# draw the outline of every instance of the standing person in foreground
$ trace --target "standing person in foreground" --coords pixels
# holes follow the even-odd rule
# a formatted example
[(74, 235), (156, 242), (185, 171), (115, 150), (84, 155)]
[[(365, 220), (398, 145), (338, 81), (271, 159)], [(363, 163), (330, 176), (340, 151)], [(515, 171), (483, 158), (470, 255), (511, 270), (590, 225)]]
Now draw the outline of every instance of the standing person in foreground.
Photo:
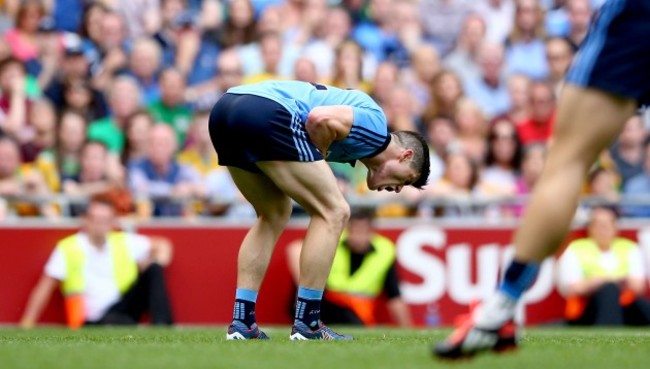
[(325, 340), (347, 340), (353, 337), (337, 334), (320, 321), (320, 304), (339, 238), (349, 217), (350, 209), (337, 185), (336, 178), (325, 160), (353, 164), (358, 160), (368, 168), (367, 184), (370, 189), (400, 192), (405, 184), (420, 188), (426, 184), (429, 172), (429, 155), (426, 143), (420, 135), (412, 132), (388, 132), (386, 118), (380, 107), (367, 95), (362, 92), (297, 81), (269, 81), (256, 84), (231, 88), (216, 104), (211, 114), (209, 125), (211, 138), (219, 157), (219, 164), (227, 166), (238, 188), (255, 209), (258, 219), (244, 239), (239, 252), (237, 287), (232, 324), (228, 328), (227, 339), (263, 339), (268, 338), (257, 326), (255, 316), (255, 302), (275, 245), (290, 217), (293, 199), (307, 211), (311, 218), (300, 257), (300, 276), (294, 324), (290, 336), (292, 340), (320, 339)]
[(434, 347), (434, 354), (443, 358), (459, 358), (490, 350), (501, 351), (515, 348), (518, 342), (517, 331), (514, 319), (516, 305), (523, 293), (534, 281), (544, 258), (554, 253), (561, 244), (567, 233), (577, 205), (581, 186), (589, 168), (603, 149), (618, 135), (628, 118), (634, 114), (637, 105), (650, 96), (650, 72), (647, 68), (650, 62), (650, 2), (642, 0), (608, 0), (601, 9), (570, 70), (559, 103), (554, 137), (543, 172), (535, 189), (522, 224), (514, 236), (515, 255), (497, 292), (483, 302), (449, 338)]

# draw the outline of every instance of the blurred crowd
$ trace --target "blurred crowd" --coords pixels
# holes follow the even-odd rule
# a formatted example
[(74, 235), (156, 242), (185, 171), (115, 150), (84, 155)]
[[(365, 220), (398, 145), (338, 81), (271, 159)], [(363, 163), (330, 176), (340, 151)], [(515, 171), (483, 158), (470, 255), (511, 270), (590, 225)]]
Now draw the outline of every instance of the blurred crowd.
[[(212, 105), (231, 86), (273, 79), (294, 79), (362, 90), (370, 94), (385, 111), (390, 129), (420, 131), (430, 142), (432, 165), (430, 183), (424, 191), (406, 190), (398, 195), (368, 192), (363, 166), (331, 165), (350, 201), (380, 203), (379, 216), (453, 217), (471, 215), (514, 219), (522, 214), (522, 202), (490, 201), (523, 198), (532, 190), (541, 170), (554, 124), (557, 97), (565, 74), (602, 0), (115, 0), (3, 0), (0, 23), (0, 219), (9, 216), (73, 216), (81, 213), (80, 202), (50, 200), (55, 198), (80, 199), (102, 192), (110, 192), (123, 213), (144, 216), (252, 216), (224, 167), (219, 167), (206, 127)], [(648, 127), (642, 113), (628, 121), (623, 133), (601, 157), (585, 180), (584, 195), (613, 202), (625, 195), (641, 197), (650, 194), (650, 148), (646, 142)], [(625, 215), (650, 216), (650, 206), (627, 206)]]

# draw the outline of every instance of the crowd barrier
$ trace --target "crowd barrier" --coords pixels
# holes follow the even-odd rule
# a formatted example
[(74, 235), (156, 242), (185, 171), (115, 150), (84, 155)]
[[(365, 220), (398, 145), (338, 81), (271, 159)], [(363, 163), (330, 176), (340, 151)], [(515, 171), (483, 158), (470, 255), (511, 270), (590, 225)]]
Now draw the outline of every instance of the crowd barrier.
[[(509, 243), (514, 224), (502, 225), (419, 222), (418, 221), (381, 221), (378, 231), (396, 242), (402, 293), (418, 326), (452, 325), (454, 316), (466, 312), (469, 304), (489, 294), (495, 287), (505, 264), (512, 256), (513, 250)], [(236, 280), (236, 262), (238, 247), (250, 225), (233, 222), (208, 222), (161, 221), (137, 225), (137, 232), (168, 237), (175, 245), (173, 262), (166, 270), (167, 281), (176, 321), (180, 324), (225, 324), (230, 320)], [(52, 224), (43, 222), (29, 223), (0, 224), (0, 318), (0, 324), (18, 323), (30, 291), (38, 279), (44, 265), (57, 240), (75, 231), (77, 224), (70, 222)], [(289, 311), (295, 292), (286, 262), (286, 244), (305, 235), (306, 222), (298, 221), (291, 224), (279, 241), (262, 287), (258, 304), (258, 320), (267, 324), (286, 324), (291, 322)], [(556, 258), (552, 257), (544, 262), (539, 278), (525, 296), (522, 313), (527, 323), (532, 325), (557, 322), (562, 320), (564, 301), (557, 291), (556, 270)], [(63, 323), (62, 297), (57, 293), (50, 301), (41, 319), (42, 323)], [(644, 229), (642, 223), (623, 223), (622, 236), (644, 240), (650, 238), (650, 229)], [(650, 260), (650, 242), (641, 242), (646, 256)], [(581, 236), (584, 231), (577, 229), (571, 232), (570, 238)], [(389, 323), (384, 311), (382, 323)]]

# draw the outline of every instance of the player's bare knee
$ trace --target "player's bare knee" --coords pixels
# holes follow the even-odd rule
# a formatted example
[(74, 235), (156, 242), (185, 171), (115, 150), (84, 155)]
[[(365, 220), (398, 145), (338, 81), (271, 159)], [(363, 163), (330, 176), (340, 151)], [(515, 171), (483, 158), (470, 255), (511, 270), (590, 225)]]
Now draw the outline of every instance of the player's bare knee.
[(257, 214), (259, 219), (270, 224), (275, 228), (281, 229), (287, 224), (291, 215), (292, 209), (292, 202), (288, 197), (286, 201), (276, 202), (273, 203), (273, 206), (268, 206), (263, 209), (257, 209)]
[(343, 229), (347, 223), (349, 219), (351, 210), (349, 204), (343, 200), (338, 202), (329, 209), (329, 213), (324, 216), (332, 226), (338, 229)]

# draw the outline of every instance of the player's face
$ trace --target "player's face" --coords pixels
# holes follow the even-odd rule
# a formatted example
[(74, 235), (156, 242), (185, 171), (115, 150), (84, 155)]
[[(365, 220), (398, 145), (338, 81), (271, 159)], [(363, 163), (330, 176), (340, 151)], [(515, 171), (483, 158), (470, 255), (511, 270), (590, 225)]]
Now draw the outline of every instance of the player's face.
[(367, 177), (367, 184), (370, 190), (394, 192), (399, 193), (405, 185), (409, 185), (416, 181), (418, 177), (418, 173), (414, 169), (410, 167), (410, 157), (398, 160), (397, 159), (386, 162), (379, 170), (369, 170)]

